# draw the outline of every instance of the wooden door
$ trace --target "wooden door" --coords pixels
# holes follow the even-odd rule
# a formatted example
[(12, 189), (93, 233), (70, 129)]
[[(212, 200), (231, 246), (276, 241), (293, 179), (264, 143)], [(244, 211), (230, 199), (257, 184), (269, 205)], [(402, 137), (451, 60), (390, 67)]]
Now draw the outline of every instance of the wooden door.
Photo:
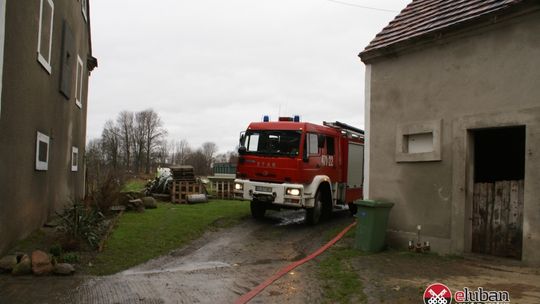
[(521, 259), (522, 249), (523, 206), (524, 198), (524, 180), (515, 180), (513, 181), (499, 181), (492, 183), (475, 183), (474, 187), (472, 227), (472, 252), (481, 253), (504, 257), (508, 257)]

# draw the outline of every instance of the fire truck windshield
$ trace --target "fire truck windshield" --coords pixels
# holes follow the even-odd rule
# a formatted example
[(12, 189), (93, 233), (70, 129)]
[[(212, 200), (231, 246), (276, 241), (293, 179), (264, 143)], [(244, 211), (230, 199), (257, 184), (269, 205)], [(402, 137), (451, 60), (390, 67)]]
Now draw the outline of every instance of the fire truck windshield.
[(301, 131), (275, 130), (248, 130), (245, 135), (244, 144), (246, 149), (245, 154), (263, 155), (282, 156), (296, 157), (299, 153)]

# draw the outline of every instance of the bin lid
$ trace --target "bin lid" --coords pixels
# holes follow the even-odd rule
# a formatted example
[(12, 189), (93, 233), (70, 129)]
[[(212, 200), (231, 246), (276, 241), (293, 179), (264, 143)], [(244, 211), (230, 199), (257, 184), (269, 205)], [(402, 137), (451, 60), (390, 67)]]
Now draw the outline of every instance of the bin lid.
[(375, 200), (356, 200), (358, 201), (354, 201), (354, 204), (359, 206), (377, 208), (389, 208), (393, 207), (394, 203), (390, 202)]

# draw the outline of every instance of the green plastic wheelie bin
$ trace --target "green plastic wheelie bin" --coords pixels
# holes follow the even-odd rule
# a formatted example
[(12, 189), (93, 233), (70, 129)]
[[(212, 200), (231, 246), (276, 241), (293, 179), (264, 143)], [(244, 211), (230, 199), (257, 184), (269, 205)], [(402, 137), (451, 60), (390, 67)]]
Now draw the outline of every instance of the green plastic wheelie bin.
[(357, 223), (355, 239), (355, 248), (365, 252), (378, 252), (384, 249), (386, 231), (389, 213), (394, 204), (390, 202), (371, 200), (359, 200), (354, 202), (357, 207), (357, 214), (356, 212)]

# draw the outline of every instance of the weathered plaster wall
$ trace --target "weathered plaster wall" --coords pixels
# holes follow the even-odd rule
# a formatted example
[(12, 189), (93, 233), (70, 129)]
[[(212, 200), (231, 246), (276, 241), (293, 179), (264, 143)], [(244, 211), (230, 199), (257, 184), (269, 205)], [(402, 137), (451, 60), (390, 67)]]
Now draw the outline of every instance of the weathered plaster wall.
[[(82, 197), (84, 192), (84, 164), (83, 159), (85, 141), (87, 81), (86, 57), (89, 53), (89, 49), (87, 24), (82, 17), (80, 2), (65, 0), (55, 0), (53, 41), (51, 62), (52, 74), (48, 73), (37, 60), (37, 48), (40, 1), (34, 1), (30, 4), (25, 1), (7, 0), (2, 95), (2, 109), (0, 120), (0, 253), (5, 251), (18, 239), (22, 238), (44, 223), (49, 215), (72, 199)], [(84, 62), (85, 70), (83, 90), (83, 108), (76, 107), (74, 94), (68, 101), (59, 91), (62, 41), (62, 22), (65, 17), (72, 28), (76, 38), (76, 48)], [(50, 136), (49, 160), (48, 171), (35, 171), (36, 131)], [(70, 163), (72, 146), (79, 146), (79, 170), (72, 173)], [(75, 79), (75, 69), (73, 69), (73, 79)]]
[[(533, 263), (540, 263), (540, 256), (534, 254), (540, 249), (540, 94), (540, 56), (540, 12), (534, 12), (523, 16), (499, 21), (451, 39), (441, 39), (422, 49), (407, 52), (370, 63), (370, 98), (365, 101), (370, 103), (369, 149), (369, 197), (373, 199), (385, 199), (396, 203), (390, 218), (390, 240), (395, 244), (406, 246), (408, 239), (415, 239), (416, 225), (421, 224), (424, 240), (431, 240), (434, 250), (445, 253), (467, 251), (470, 247), (470, 204), (471, 184), (470, 139), (468, 129), (516, 125), (526, 125), (526, 154), (524, 242), (523, 260)], [(400, 124), (422, 123), (441, 119), (441, 160), (422, 162), (396, 162), (396, 138)]]

